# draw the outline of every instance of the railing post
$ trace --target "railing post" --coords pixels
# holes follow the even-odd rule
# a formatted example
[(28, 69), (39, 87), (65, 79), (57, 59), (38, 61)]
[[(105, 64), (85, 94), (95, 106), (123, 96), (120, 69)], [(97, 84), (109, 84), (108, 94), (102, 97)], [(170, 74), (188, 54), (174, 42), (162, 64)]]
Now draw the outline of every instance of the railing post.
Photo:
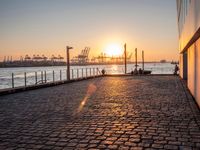
[(73, 68), (72, 71), (72, 80), (74, 76)]
[(82, 79), (84, 75), (83, 72), (83, 67), (82, 69)]
[(35, 84), (37, 84), (37, 72), (35, 72)]
[(93, 68), (93, 75), (95, 78), (95, 68)]
[(99, 69), (97, 67), (97, 75), (99, 75)]
[(26, 73), (25, 71), (24, 74), (24, 82), (25, 84), (24, 84), (26, 88)]
[(86, 69), (86, 79), (87, 77), (87, 67)]
[(62, 70), (60, 70), (60, 82), (62, 79)]
[(55, 77), (54, 70), (53, 71), (53, 83), (55, 81)]
[(45, 76), (45, 84), (47, 82), (46, 75), (46, 71), (44, 71), (44, 76), (45, 74), (44, 78)]
[(91, 67), (90, 69), (90, 78), (91, 76)]
[(14, 73), (12, 73), (12, 88), (14, 88)]
[(68, 77), (67, 72), (68, 72), (66, 68), (66, 80), (68, 80)]
[(79, 77), (79, 69), (77, 69), (77, 80)]
[(43, 84), (43, 71), (41, 71), (41, 80)]

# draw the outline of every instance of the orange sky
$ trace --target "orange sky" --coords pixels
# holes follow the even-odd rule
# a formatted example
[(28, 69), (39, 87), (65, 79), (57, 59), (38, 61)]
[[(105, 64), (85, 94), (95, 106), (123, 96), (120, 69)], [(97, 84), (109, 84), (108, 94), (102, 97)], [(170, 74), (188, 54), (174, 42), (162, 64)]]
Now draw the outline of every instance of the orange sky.
[(132, 53), (137, 46), (138, 50), (139, 59), (140, 57), (140, 52), (144, 49), (146, 61), (158, 61), (162, 59), (171, 60), (178, 60), (178, 39), (176, 15), (176, 7), (175, 0), (156, 0), (152, 1), (146, 0), (135, 0), (131, 1), (127, 0), (94, 1), (90, 0), (83, 1), (79, 0), (75, 1), (66, 1), (62, 0), (58, 3), (52, 0), (39, 2), (39, 0), (28, 2), (24, 0), (20, 0), (18, 1), (0, 1), (0, 19), (2, 20), (0, 26), (0, 60), (3, 60), (4, 56), (11, 56), (15, 59), (19, 59), (19, 57), (29, 53), (30, 57), (34, 54), (45, 55), (49, 57), (53, 54), (56, 55), (60, 54), (65, 56), (65, 49), (66, 45), (73, 46), (74, 50), (71, 51), (71, 55), (74, 56), (78, 54), (86, 46), (91, 48), (90, 57), (99, 55), (100, 53), (105, 51), (106, 47), (111, 43), (118, 43), (122, 45), (126, 42), (128, 51)]

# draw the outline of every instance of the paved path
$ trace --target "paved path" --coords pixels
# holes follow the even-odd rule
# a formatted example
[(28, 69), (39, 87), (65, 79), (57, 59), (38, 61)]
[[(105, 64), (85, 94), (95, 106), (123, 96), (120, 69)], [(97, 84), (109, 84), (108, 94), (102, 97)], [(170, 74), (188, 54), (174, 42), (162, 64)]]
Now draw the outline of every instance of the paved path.
[(200, 113), (191, 97), (184, 89), (181, 82), (178, 77), (170, 76), (145, 76), (143, 77), (109, 77), (99, 78), (47, 88), (24, 92), (0, 97), (0, 149), (68, 149), (146, 149), (200, 149), (200, 117)]

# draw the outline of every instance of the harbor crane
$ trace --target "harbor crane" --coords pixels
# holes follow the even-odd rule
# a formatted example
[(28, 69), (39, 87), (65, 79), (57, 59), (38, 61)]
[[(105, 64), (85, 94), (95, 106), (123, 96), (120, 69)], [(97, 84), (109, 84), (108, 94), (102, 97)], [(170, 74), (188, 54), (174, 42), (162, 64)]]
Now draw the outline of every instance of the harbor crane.
[(85, 47), (78, 56), (73, 57), (73, 59), (71, 60), (73, 63), (84, 64), (88, 62), (89, 60), (88, 55), (89, 57), (90, 48), (89, 47)]

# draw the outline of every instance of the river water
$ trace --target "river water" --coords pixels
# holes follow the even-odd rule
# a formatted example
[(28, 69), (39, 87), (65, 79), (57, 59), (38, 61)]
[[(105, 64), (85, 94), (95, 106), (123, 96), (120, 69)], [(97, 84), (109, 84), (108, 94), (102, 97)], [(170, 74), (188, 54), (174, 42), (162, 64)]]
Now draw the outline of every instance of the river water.
[[(49, 82), (53, 81), (53, 70), (54, 72), (54, 80), (57, 81), (61, 79), (64, 80), (66, 79), (66, 66), (53, 66), (49, 67), (26, 67), (6, 68), (0, 68), (0, 89), (12, 88), (12, 72), (14, 75), (14, 86), (16, 87), (20, 86), (24, 86), (25, 82), (24, 81), (24, 72), (26, 72), (27, 81), (26, 79), (26, 81), (27, 85), (31, 85), (35, 84), (36, 81), (35, 76), (35, 72), (37, 72), (37, 81), (41, 80), (42, 79), (41, 75), (41, 71), (46, 71), (46, 78), (47, 82)], [(124, 65), (92, 65), (88, 66), (70, 66), (73, 71), (73, 74), (71, 70), (71, 78), (75, 78), (84, 76), (89, 76), (91, 74), (97, 73), (97, 68), (100, 70), (105, 69), (107, 74), (123, 74), (124, 72)], [(172, 74), (174, 69), (174, 65), (170, 63), (145, 63), (145, 70), (151, 70), (153, 75), (154, 74)], [(127, 72), (131, 72), (134, 68), (134, 64), (128, 64), (127, 67)], [(140, 62), (138, 68), (141, 68), (142, 64), (141, 66)], [(86, 68), (88, 68), (87, 73), (86, 72)], [(89, 68), (92, 68), (90, 72)], [(61, 75), (60, 77), (60, 73), (61, 71)], [(44, 75), (43, 78), (44, 80)]]

